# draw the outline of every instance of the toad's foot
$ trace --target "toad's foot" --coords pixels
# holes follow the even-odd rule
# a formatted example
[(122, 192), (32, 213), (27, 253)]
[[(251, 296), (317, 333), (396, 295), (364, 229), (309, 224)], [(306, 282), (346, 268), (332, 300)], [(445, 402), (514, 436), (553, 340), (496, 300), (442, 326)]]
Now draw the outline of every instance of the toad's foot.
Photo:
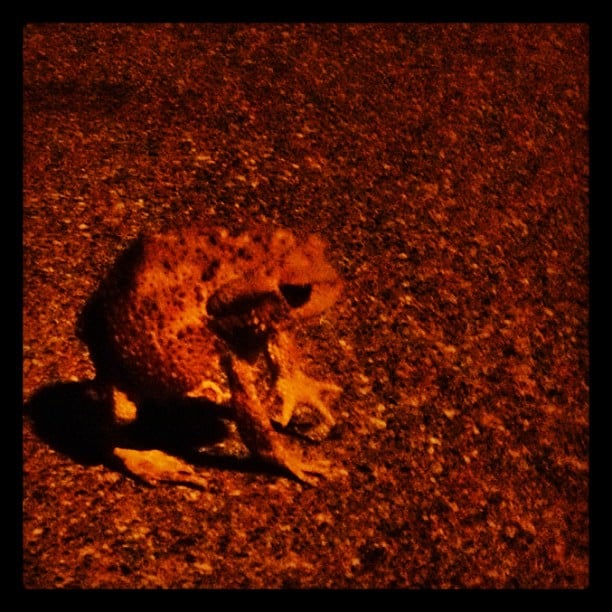
[(181, 460), (158, 450), (139, 450), (119, 448), (115, 448), (113, 452), (114, 457), (119, 460), (125, 470), (139, 479), (153, 486), (157, 485), (161, 482), (169, 482), (190, 485), (205, 489), (207, 482), (195, 472), (192, 467)]
[(299, 353), (291, 336), (287, 332), (279, 331), (268, 342), (266, 353), (272, 368), (276, 373), (276, 380), (275, 385), (282, 402), (280, 414), (272, 419), (283, 427), (288, 425), (298, 404), (304, 404), (313, 408), (319, 412), (323, 420), (323, 426), (331, 427), (335, 422), (323, 394), (332, 394), (337, 395), (342, 392), (342, 388), (330, 382), (319, 381), (307, 375), (296, 365), (299, 361)]
[(282, 400), (282, 410), (280, 416), (274, 419), (278, 423), (284, 427), (288, 425), (298, 404), (305, 404), (317, 410), (329, 427), (334, 425), (335, 421), (324, 399), (324, 394), (328, 393), (337, 395), (342, 391), (341, 387), (333, 383), (315, 380), (297, 369), (292, 372), (290, 377), (281, 375), (277, 382), (277, 388)]

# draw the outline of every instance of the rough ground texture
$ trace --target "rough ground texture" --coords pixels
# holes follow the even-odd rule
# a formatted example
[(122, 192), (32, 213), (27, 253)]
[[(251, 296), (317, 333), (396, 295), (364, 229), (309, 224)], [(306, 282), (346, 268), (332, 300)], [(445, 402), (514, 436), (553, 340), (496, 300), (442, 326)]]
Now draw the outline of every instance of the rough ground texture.
[[(588, 491), (588, 27), (580, 24), (357, 24), (37, 25), (24, 28), (23, 384), (25, 416), (23, 440), (23, 583), (26, 588), (404, 587), (577, 588), (589, 586)], [(77, 318), (91, 292), (118, 255), (140, 231), (176, 226), (197, 218), (228, 226), (261, 222), (319, 232), (331, 242), (330, 257), (347, 282), (340, 304), (302, 332), (313, 342), (310, 357), (317, 372), (345, 387), (335, 411), (338, 428), (321, 444), (295, 443), (347, 470), (347, 475), (312, 489), (245, 460), (204, 462), (197, 468), (210, 479), (206, 491), (172, 486), (149, 488), (129, 478), (95, 455), (95, 404), (82, 388), (95, 374), (87, 350), (74, 333)]]

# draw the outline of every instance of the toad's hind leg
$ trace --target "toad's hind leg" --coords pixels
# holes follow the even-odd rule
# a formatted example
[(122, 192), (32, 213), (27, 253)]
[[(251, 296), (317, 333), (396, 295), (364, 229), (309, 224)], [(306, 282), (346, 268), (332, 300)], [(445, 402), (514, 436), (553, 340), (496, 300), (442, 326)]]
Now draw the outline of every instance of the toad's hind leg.
[(127, 472), (150, 485), (155, 486), (162, 482), (192, 485), (199, 488), (205, 488), (206, 480), (199, 476), (190, 465), (181, 460), (162, 451), (156, 450), (141, 450), (121, 448), (113, 448), (113, 456)]
[[(154, 486), (162, 482), (185, 484), (202, 488), (206, 487), (206, 481), (197, 474), (192, 467), (183, 461), (160, 450), (139, 450), (115, 446), (112, 451), (112, 461), (119, 464), (123, 470), (140, 480)], [(123, 392), (113, 387), (112, 392), (112, 410), (115, 427), (119, 430), (133, 423), (137, 417), (137, 406)]]

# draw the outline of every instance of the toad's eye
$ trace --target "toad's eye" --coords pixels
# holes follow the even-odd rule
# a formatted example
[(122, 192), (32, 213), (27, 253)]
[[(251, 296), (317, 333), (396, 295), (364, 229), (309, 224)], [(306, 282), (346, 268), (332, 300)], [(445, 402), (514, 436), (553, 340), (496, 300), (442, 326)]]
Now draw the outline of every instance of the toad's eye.
[(301, 307), (309, 301), (312, 291), (312, 284), (280, 284), (279, 288), (283, 296), (290, 307), (295, 308)]

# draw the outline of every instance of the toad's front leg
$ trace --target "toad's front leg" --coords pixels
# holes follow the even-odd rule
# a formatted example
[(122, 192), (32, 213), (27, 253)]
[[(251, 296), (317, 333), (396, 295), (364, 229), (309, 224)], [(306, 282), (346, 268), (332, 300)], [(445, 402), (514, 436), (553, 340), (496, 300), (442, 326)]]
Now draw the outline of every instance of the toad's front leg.
[(313, 485), (317, 484), (317, 477), (326, 477), (330, 475), (329, 462), (323, 461), (307, 462), (295, 456), (283, 443), (280, 434), (275, 431), (270, 422), (268, 410), (261, 403), (256, 390), (252, 367), (245, 361), (233, 356), (228, 356), (227, 361), (228, 375), (232, 392), (232, 398), (238, 430), (244, 442), (252, 453), (266, 462), (276, 466), (291, 474), (301, 481)]
[(269, 341), (267, 347), (267, 354), (277, 373), (276, 388), (281, 398), (282, 406), (280, 417), (274, 419), (283, 427), (289, 423), (296, 408), (300, 404), (305, 404), (317, 410), (321, 415), (328, 427), (334, 426), (335, 421), (325, 400), (325, 394), (338, 395), (342, 391), (341, 387), (333, 383), (325, 381), (320, 381), (309, 376), (295, 365), (299, 360), (297, 356), (297, 350), (290, 335), (285, 332), (278, 332)]

